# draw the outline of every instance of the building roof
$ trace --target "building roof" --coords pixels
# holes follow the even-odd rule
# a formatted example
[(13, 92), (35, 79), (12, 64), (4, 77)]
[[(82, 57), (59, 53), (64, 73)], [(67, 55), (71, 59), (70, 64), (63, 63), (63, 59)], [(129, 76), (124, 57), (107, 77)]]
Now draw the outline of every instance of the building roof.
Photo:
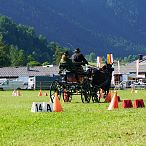
[[(27, 66), (23, 67), (4, 67), (0, 68), (0, 78), (12, 77), (27, 76), (49, 76), (58, 75), (59, 70), (59, 66), (55, 65), (53, 66), (47, 66), (45, 67), (41, 66), (29, 67), (29, 70)], [(124, 66), (120, 66), (120, 73), (118, 70), (118, 66), (116, 65), (114, 65), (114, 74), (123, 74), (136, 73), (136, 61), (129, 63)], [(139, 64), (139, 73), (146, 73), (146, 60), (145, 60), (141, 62)]]
[(4, 67), (0, 68), (0, 75), (1, 79), (3, 77), (12, 77), (27, 76), (49, 76), (58, 75), (59, 69), (59, 67), (58, 66), (48, 67), (38, 66), (34, 66), (36, 67), (29, 67), (29, 70), (28, 67)]
[[(120, 73), (123, 74), (132, 73), (136, 73), (137, 69), (136, 68), (136, 61), (134, 61), (125, 65), (120, 66)], [(146, 60), (145, 60), (139, 63), (139, 70), (138, 68), (139, 73), (146, 73)], [(117, 74), (119, 73), (118, 68), (118, 67), (116, 64), (114, 67), (114, 73)]]

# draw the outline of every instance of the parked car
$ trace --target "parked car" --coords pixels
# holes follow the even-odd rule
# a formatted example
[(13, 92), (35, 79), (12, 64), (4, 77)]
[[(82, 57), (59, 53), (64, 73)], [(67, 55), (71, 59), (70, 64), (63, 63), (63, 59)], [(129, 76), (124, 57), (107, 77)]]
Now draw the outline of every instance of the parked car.
[(3, 90), (11, 90), (14, 89), (12, 90), (17, 89), (26, 89), (26, 86), (24, 86), (24, 82), (23, 81), (11, 80), (6, 80), (8, 79), (4, 80), (4, 81), (0, 83), (0, 89)]
[(135, 83), (131, 84), (131, 88), (136, 89), (146, 89), (146, 84), (142, 82), (133, 82)]
[(117, 85), (115, 85), (115, 89), (122, 89), (131, 88), (131, 85), (136, 81), (134, 80), (126, 80), (128, 81), (123, 81)]

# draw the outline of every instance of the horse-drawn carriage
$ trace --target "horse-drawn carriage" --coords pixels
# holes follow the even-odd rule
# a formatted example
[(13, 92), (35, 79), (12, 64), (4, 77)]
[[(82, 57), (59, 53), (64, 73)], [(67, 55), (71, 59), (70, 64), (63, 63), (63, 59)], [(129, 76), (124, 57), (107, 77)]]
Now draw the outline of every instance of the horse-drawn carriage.
[(85, 102), (89, 103), (92, 98), (93, 103), (94, 102), (98, 102), (100, 101), (100, 97), (99, 95), (100, 89), (104, 89), (106, 95), (109, 91), (111, 81), (112, 73), (113, 69), (111, 64), (107, 64), (100, 69), (98, 69), (92, 66), (88, 66), (83, 72), (71, 71), (66, 70), (66, 67), (62, 66), (63, 67), (63, 71), (60, 75), (61, 79), (60, 80), (56, 80), (51, 83), (50, 90), (50, 98), (54, 97), (54, 94), (57, 92), (59, 96), (60, 99), (62, 95), (64, 101), (71, 101), (73, 95), (81, 95), (81, 99), (83, 103)]

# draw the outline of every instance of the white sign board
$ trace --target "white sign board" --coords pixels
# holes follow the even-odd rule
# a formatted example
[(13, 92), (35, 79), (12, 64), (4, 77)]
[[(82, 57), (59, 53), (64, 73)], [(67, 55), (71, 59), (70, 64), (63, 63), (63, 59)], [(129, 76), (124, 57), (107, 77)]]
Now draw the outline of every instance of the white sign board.
[(51, 105), (47, 102), (33, 102), (32, 105), (31, 112), (53, 112), (52, 105)]

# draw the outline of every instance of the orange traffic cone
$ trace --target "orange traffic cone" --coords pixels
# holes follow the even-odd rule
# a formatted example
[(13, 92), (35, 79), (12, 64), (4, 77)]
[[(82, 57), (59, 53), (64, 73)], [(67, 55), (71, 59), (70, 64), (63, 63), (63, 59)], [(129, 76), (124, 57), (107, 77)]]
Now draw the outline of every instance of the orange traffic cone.
[(20, 91), (18, 89), (17, 94), (17, 96), (20, 96)]
[(17, 96), (17, 93), (15, 89), (12, 93), (12, 96)]
[(56, 92), (55, 95), (53, 105), (53, 111), (56, 112), (62, 112), (63, 111), (62, 108), (60, 101), (58, 98), (58, 94)]
[(110, 104), (108, 108), (108, 110), (111, 110), (115, 108), (118, 108), (118, 101), (117, 92), (115, 93), (114, 94)]
[(40, 90), (38, 96), (42, 96), (42, 90)]
[(111, 103), (111, 93), (110, 92), (106, 95), (105, 102), (109, 103), (110, 101)]
[(48, 93), (46, 92), (45, 91), (44, 96), (48, 96)]

